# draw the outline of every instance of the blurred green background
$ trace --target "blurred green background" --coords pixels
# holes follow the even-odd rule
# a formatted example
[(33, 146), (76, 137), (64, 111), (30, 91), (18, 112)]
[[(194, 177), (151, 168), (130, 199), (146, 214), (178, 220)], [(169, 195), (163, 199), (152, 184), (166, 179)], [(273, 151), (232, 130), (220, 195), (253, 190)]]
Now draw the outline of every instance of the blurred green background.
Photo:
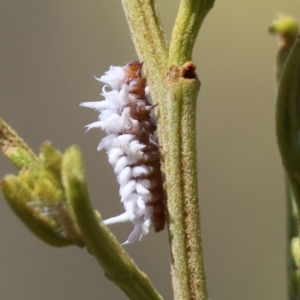
[[(267, 34), (267, 28), (279, 12), (290, 14), (300, 20), (300, 2), (293, 0), (254, 1), (218, 0), (205, 21), (194, 52), (194, 59), (202, 85), (198, 103), (198, 164), (203, 242), (209, 293), (212, 300), (258, 299), (279, 300), (286, 299), (285, 260), (285, 214), (283, 174), (275, 139), (274, 118), (276, 86), (275, 81), (276, 40)], [(79, 107), (79, 102), (100, 99), (99, 93), (102, 87), (93, 77), (102, 75), (111, 64), (122, 65), (137, 58), (128, 31), (120, 1), (38, 0), (0, 0), (0, 114), (37, 152), (41, 142), (47, 139), (62, 150), (74, 143), (79, 144), (83, 151), (93, 202), (105, 218), (122, 213), (116, 180), (105, 153), (95, 151), (103, 133), (94, 129), (86, 134), (83, 126), (97, 119), (96, 112)], [(124, 295), (108, 281), (94, 259), (86, 251), (73, 247), (62, 249), (51, 248), (41, 242), (27, 230), (15, 216), (1, 196), (0, 203), (0, 298), (4, 300), (125, 299)], [(125, 247), (141, 269), (146, 272), (165, 299), (172, 299), (169, 264), (169, 254), (166, 231), (158, 234), (151, 233), (140, 242)], [(179, 1), (159, 0), (158, 3), (167, 35), (171, 32)], [(111, 227), (120, 241), (124, 241), (133, 226), (127, 225)], [(0, 176), (17, 170), (0, 154)]]

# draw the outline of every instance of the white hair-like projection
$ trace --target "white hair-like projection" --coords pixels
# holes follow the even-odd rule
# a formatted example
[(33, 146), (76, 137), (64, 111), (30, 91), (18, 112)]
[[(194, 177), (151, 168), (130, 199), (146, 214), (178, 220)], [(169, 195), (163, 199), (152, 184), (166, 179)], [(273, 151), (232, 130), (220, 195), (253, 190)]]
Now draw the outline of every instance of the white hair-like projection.
[[(165, 205), (160, 166), (160, 158), (159, 147), (155, 133), (156, 128), (155, 119), (151, 112), (153, 107), (147, 98), (146, 91), (146, 81), (141, 74), (142, 63), (135, 61), (122, 67), (113, 66), (102, 76), (96, 79), (105, 84), (101, 94), (106, 100), (80, 103), (81, 105), (99, 111), (99, 120), (86, 126), (88, 130), (92, 128), (100, 128), (108, 134), (102, 139), (98, 146), (97, 150), (106, 149), (109, 162), (113, 166), (120, 188), (119, 192), (125, 211), (121, 215), (104, 220), (104, 224), (112, 224), (129, 221), (133, 222), (134, 228), (124, 244), (131, 243), (147, 234), (152, 225), (157, 233), (165, 227)], [(107, 90), (109, 86), (111, 90)]]

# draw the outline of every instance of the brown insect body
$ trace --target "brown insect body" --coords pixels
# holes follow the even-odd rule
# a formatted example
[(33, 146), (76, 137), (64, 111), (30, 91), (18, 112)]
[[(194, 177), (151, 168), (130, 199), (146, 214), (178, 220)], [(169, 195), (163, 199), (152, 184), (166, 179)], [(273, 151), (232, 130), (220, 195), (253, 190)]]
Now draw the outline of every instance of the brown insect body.
[(151, 184), (149, 189), (151, 194), (151, 200), (145, 205), (153, 207), (152, 223), (155, 231), (158, 232), (164, 229), (165, 223), (165, 202), (162, 182), (162, 178), (159, 147), (155, 133), (156, 125), (151, 116), (152, 105), (147, 98), (145, 92), (146, 82), (145, 78), (143, 78), (141, 73), (142, 63), (135, 61), (129, 63), (123, 67), (125, 74), (124, 83), (128, 84), (129, 88), (129, 93), (135, 97), (136, 101), (131, 103), (124, 107), (130, 107), (130, 114), (131, 118), (137, 120), (139, 124), (138, 130), (133, 133), (139, 142), (146, 146), (142, 149), (143, 153), (143, 158), (140, 159), (131, 167), (144, 165), (150, 168), (151, 171), (146, 175), (142, 175), (133, 179), (137, 180), (146, 179), (150, 181)]

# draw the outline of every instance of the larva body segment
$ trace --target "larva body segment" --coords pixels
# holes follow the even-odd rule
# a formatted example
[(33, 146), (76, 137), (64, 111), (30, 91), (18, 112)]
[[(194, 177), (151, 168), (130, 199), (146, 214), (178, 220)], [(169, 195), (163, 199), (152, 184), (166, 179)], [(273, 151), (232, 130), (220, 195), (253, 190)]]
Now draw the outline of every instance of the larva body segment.
[[(105, 148), (107, 152), (109, 161), (113, 167), (120, 187), (120, 197), (125, 209), (125, 213), (104, 221), (107, 225), (130, 220), (135, 226), (125, 243), (131, 243), (147, 234), (152, 224), (156, 232), (161, 231), (165, 225), (165, 205), (160, 164), (159, 146), (155, 132), (156, 128), (155, 119), (152, 115), (152, 105), (146, 97), (146, 81), (141, 74), (142, 63), (134, 60), (123, 67), (111, 66), (109, 70), (102, 76), (98, 80), (106, 84), (101, 91), (106, 100), (94, 102), (85, 102), (80, 105), (99, 110), (99, 121), (87, 125), (87, 129), (99, 127), (106, 131), (108, 135), (99, 143), (98, 150)], [(107, 84), (112, 91), (106, 91)]]

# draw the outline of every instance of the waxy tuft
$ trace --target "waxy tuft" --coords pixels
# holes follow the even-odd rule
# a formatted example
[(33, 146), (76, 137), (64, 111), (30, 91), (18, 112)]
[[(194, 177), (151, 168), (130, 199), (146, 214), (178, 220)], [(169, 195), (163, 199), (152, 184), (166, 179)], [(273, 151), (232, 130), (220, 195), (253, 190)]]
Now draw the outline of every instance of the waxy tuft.
[[(134, 229), (130, 234), (125, 244), (134, 242), (137, 238), (141, 238), (148, 233), (152, 225), (157, 233), (165, 227), (165, 206), (160, 165), (160, 156), (159, 147), (156, 135), (156, 122), (152, 111), (153, 107), (146, 95), (146, 82), (141, 73), (142, 63), (134, 60), (123, 67), (112, 66), (102, 77), (96, 79), (101, 82), (105, 83), (101, 95), (106, 99), (102, 101), (88, 102), (81, 103), (81, 106), (92, 108), (99, 111), (99, 120), (86, 126), (88, 130), (92, 128), (100, 128), (106, 132), (107, 136), (103, 138), (98, 146), (98, 150), (105, 148), (107, 152), (109, 162), (113, 166), (120, 188), (119, 193), (126, 212), (120, 215), (106, 220), (103, 223), (110, 224), (131, 221), (134, 225)], [(108, 86), (111, 90), (107, 91)]]

